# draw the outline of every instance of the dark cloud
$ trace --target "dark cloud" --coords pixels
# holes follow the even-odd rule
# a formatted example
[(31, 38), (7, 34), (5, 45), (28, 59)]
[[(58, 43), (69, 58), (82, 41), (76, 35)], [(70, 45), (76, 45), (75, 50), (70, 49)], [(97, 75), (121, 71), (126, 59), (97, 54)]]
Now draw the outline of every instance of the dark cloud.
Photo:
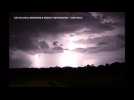
[(106, 24), (119, 25), (120, 23), (120, 25), (124, 24), (124, 17), (125, 13), (123, 12), (90, 12), (91, 16), (92, 16), (96, 19), (100, 20), (101, 23)]
[(44, 41), (39, 41), (39, 46), (41, 49), (45, 49), (49, 48), (49, 45)]
[(87, 52), (87, 48), (77, 48), (73, 50), (77, 52), (86, 53)]
[[(53, 13), (42, 13), (44, 12), (36, 13), (29, 13), (26, 12), (22, 13), (11, 13), (10, 22), (10, 43), (11, 48), (15, 48), (23, 50), (32, 50), (37, 48), (37, 45), (36, 47), (34, 43), (33, 45), (32, 39), (35, 38), (44, 36), (45, 37), (50, 36), (53, 38), (57, 38), (57, 35), (60, 36), (59, 34), (67, 33), (75, 31), (85, 27), (91, 30), (90, 31), (86, 31), (86, 33), (100, 33), (109, 30), (113, 30), (114, 28), (112, 25), (112, 23), (101, 23), (102, 19), (108, 20), (109, 17), (114, 19), (113, 20), (117, 23), (119, 23), (123, 21), (123, 13), (103, 13), (105, 12), (100, 13), (96, 13), (98, 17), (96, 17), (89, 13), (73, 12), (72, 14), (71, 12), (61, 13), (57, 12)], [(13, 16), (81, 16), (84, 18), (81, 20), (15, 20), (14, 21)], [(48, 47), (47, 44), (43, 43), (41, 43), (41, 47)], [(53, 45), (58, 45), (54, 43), (53, 43)], [(70, 36), (74, 36), (73, 34)]]
[[(92, 47), (82, 48), (77, 48), (76, 51), (81, 52), (95, 53), (100, 52), (113, 51), (123, 48), (124, 48), (125, 44), (125, 41), (123, 35), (117, 35), (113, 36), (105, 36), (91, 39), (87, 39), (87, 41), (86, 42), (92, 44), (96, 44), (96, 47)], [(83, 42), (82, 40), (79, 42)], [(84, 41), (85, 43), (85, 39)]]
[(55, 47), (52, 48), (46, 49), (39, 51), (38, 52), (38, 53), (51, 54), (61, 53), (65, 50), (61, 47), (59, 46)]
[[(72, 32), (83, 28), (84, 27), (85, 27), (91, 30), (90, 31), (86, 31), (86, 33), (101, 33), (105, 31), (113, 30), (115, 28), (113, 25), (117, 24), (117, 28), (121, 25), (119, 24), (124, 22), (124, 13), (122, 12), (94, 12), (94, 15), (91, 11), (91, 13), (85, 12), (86, 13), (80, 12), (72, 12), (74, 13), (68, 12), (61, 12), (63, 13), (57, 12), (52, 12), (54, 13), (46, 12), (37, 12), (39, 13), (33, 12), (29, 12), (31, 13), (25, 12), (21, 13), (17, 12), (19, 13), (13, 13), (9, 14), (11, 15), (9, 22), (10, 20), (10, 35), (17, 37), (15, 38), (10, 38), (11, 42), (11, 46), (22, 49), (26, 50), (32, 48), (30, 49), (36, 48), (32, 42), (31, 43), (31, 38), (41, 37), (43, 36), (45, 37), (50, 36), (54, 38), (58, 38), (56, 36), (60, 34)], [(81, 20), (14, 20), (13, 17), (16, 16), (53, 16), (81, 16), (84, 18)], [(104, 23), (101, 22), (104, 21)], [(73, 36), (73, 35), (74, 34), (70, 35)], [(26, 45), (21, 45), (24, 44)]]
[[(67, 38), (72, 38), (72, 39), (78, 36), (79, 37), (77, 38), (82, 37), (73, 43), (76, 44), (82, 44), (88, 46), (84, 48), (76, 48), (74, 51), (80, 52), (87, 55), (104, 52), (114, 52), (123, 48), (124, 50), (125, 46), (125, 35), (124, 31), (125, 25), (125, 13), (121, 12), (90, 12), (61, 12), (63, 13), (57, 12), (47, 13), (41, 12), (37, 12), (39, 13), (33, 12), (32, 13), (24, 12), (22, 13), (11, 13), (9, 18), (9, 22), (10, 40), (9, 38), (10, 46), (10, 65), (13, 66), (29, 66), (31, 62), (28, 59), (28, 58), (23, 55), (19, 55), (20, 53), (16, 54), (15, 52), (21, 51), (22, 52), (26, 52), (30, 54), (42, 53), (47, 54), (61, 53), (65, 50), (69, 50), (66, 41), (70, 40), (68, 39), (62, 40), (61, 38), (67, 35), (68, 33), (69, 37)], [(83, 17), (83, 19), (71, 20), (72, 19), (64, 20), (66, 19), (60, 20), (14, 20), (13, 17), (16, 16), (38, 16), (36, 17), (44, 16), (53, 17), (57, 16), (64, 17), (69, 17), (73, 16), (79, 17)], [(90, 37), (90, 35), (99, 35), (99, 37)], [(16, 58), (13, 57), (17, 55), (21, 56)], [(96, 46), (92, 47), (91, 46), (92, 44)], [(79, 31), (83, 29), (87, 29), (82, 31)], [(122, 54), (121, 53), (120, 58), (122, 58)], [(81, 37), (82, 33), (83, 34), (85, 35)], [(116, 58), (119, 59), (119, 57)], [(102, 36), (100, 35), (103, 34)]]
[[(11, 31), (15, 32), (15, 34), (19, 32), (23, 32), (21, 33), (29, 35), (27, 33), (29, 32), (31, 36), (36, 35), (40, 35), (36, 33), (43, 32), (47, 33), (45, 35), (51, 34), (55, 34), (55, 35), (64, 33), (64, 32), (68, 33), (74, 31), (75, 31), (81, 28), (86, 27), (92, 30), (90, 31), (93, 32), (102, 32), (108, 30), (112, 30), (114, 27), (110, 24), (112, 23), (101, 23), (100, 19), (97, 19), (92, 16), (88, 13), (78, 13), (72, 12), (74, 13), (46, 13), (42, 14), (44, 13), (35, 14), (37, 13), (31, 14), (31, 16), (36, 15), (36, 16), (40, 16), (40, 14), (44, 15), (45, 16), (49, 15), (50, 16), (81, 16), (84, 18), (81, 20), (13, 20), (13, 18), (10, 24), (11, 28), (10, 27)], [(109, 17), (110, 16), (112, 16), (112, 18), (116, 17), (114, 15), (113, 17), (111, 12), (111, 15), (109, 13)], [(118, 18), (114, 18), (117, 19), (116, 23), (117, 22), (119, 21), (117, 20), (122, 20)], [(14, 16), (16, 15), (16, 16), (19, 14), (15, 13)], [(27, 14), (27, 16), (29, 15), (30, 17), (30, 14)], [(115, 15), (117, 16), (118, 14)]]
[(93, 23), (89, 23), (92, 25), (92, 32), (99, 32), (97, 33), (103, 32), (109, 30), (114, 30), (112, 29), (122, 26), (123, 28), (125, 24), (124, 20), (125, 22), (125, 13), (123, 12), (90, 12), (90, 14), (93, 18), (94, 17)]
[(53, 49), (54, 54), (55, 53), (62, 53), (63, 52), (63, 48), (59, 46), (55, 47)]
[(54, 41), (53, 44), (53, 46), (58, 46), (58, 44), (59, 46), (58, 41)]
[(52, 49), (54, 53), (62, 53), (64, 49), (61, 47), (64, 46), (57, 41), (54, 41), (53, 44), (54, 48)]
[(9, 40), (10, 44), (10, 48), (14, 48), (20, 50), (27, 51), (37, 49), (37, 47), (32, 41), (32, 37), (28, 38), (27, 39), (27, 35), (19, 34), (20, 35), (15, 35), (15, 37), (10, 37), (10, 42)]
[(119, 40), (125, 41), (125, 34), (118, 34), (117, 37)]
[(64, 49), (61, 47), (64, 46), (57, 41), (54, 41), (53, 44), (54, 48), (52, 48), (52, 52), (50, 53), (62, 53)]
[(116, 46), (97, 46), (95, 47), (81, 48), (76, 48), (75, 51), (83, 53), (92, 53), (90, 54), (94, 53), (98, 53), (107, 52), (115, 51), (121, 49), (121, 47), (117, 48)]
[(120, 47), (120, 45), (125, 46), (123, 45), (125, 42), (125, 37), (123, 33), (121, 34), (109, 35), (97, 37), (91, 38), (90, 36), (86, 39), (81, 39), (77, 41), (74, 42), (84, 44), (90, 44), (88, 45), (93, 44), (97, 44), (98, 46), (105, 45), (111, 46), (112, 45), (117, 45), (115, 46)]
[(106, 45), (108, 44), (105, 42), (99, 42), (97, 45), (101, 46)]
[(53, 44), (54, 47), (62, 47), (64, 45), (58, 42), (59, 41), (54, 41)]
[(51, 54), (56, 53), (62, 53), (63, 52), (63, 48), (61, 46), (63, 45), (61, 44), (57, 41), (52, 42), (53, 46), (53, 47), (50, 48), (48, 44), (46, 43), (48, 42), (42, 41), (40, 43), (39, 41), (40, 50), (36, 52), (41, 52), (50, 54), (53, 53)]
[(11, 68), (17, 68), (15, 67), (20, 68), (27, 68), (31, 65), (31, 61), (30, 63), (29, 59), (26, 59), (22, 57), (23, 58), (11, 59), (10, 58), (10, 63), (9, 61), (10, 65)]
[[(99, 38), (95, 38), (97, 39), (92, 40), (92, 42), (97, 43), (98, 47), (99, 46), (105, 45), (110, 48), (110, 47), (114, 48), (112, 47), (119, 49), (117, 48), (124, 47), (124, 42), (126, 41), (122, 38), (118, 37), (118, 35), (114, 36), (106, 36)], [(120, 35), (119, 34), (119, 36), (120, 36)]]
[(64, 44), (60, 44), (61, 48), (63, 45)]
[(26, 68), (31, 66), (31, 62), (32, 63), (25, 53), (22, 51), (20, 51), (16, 49), (14, 50), (10, 49), (9, 52), (9, 59), (10, 57), (9, 62), (11, 68), (16, 68), (17, 65), (17, 68), (25, 68), (26, 66)]

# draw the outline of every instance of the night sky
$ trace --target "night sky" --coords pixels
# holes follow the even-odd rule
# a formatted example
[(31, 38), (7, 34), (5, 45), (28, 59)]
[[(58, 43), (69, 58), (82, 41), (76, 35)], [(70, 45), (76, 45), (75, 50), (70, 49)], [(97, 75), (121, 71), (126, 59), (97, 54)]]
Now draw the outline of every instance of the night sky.
[[(10, 68), (35, 68), (50, 67), (61, 66), (59, 67), (69, 66), (73, 67), (84, 66), (88, 64), (92, 64), (97, 65), (116, 62), (125, 62), (125, 12), (25, 12), (17, 13), (10, 13), (9, 20), (9, 34), (10, 32), (9, 41), (10, 45), (9, 52)], [(29, 17), (51, 17), (52, 19), (41, 19), (37, 18), (30, 19)], [(61, 18), (57, 19), (53, 19), (55, 17), (68, 17), (68, 19)], [(17, 17), (23, 17), (23, 19), (17, 19)], [(75, 19), (70, 17), (80, 17)], [(28, 19), (24, 19), (25, 16)]]

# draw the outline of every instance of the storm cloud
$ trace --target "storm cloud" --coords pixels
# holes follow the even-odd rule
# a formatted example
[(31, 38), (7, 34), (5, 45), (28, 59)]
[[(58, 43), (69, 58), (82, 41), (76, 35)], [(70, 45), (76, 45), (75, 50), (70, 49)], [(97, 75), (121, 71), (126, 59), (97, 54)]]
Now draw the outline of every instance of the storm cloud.
[[(50, 58), (57, 59), (59, 56), (59, 60), (62, 55), (64, 58), (69, 54), (66, 52), (76, 52), (74, 53), (81, 56), (77, 57), (86, 61), (79, 62), (82, 64), (86, 64), (82, 62), (87, 62), (88, 59), (80, 58), (83, 57), (88, 58), (88, 56), (93, 55), (94, 55), (93, 60), (100, 63), (105, 61), (101, 61), (100, 53), (102, 55), (104, 54), (106, 58), (113, 59), (111, 60), (115, 59), (123, 61), (124, 57), (125, 49), (125, 13), (123, 12), (23, 12), (17, 13), (10, 13), (9, 22), (9, 29), (10, 35), (9, 39), (10, 49), (10, 65), (13, 66), (20, 66), (24, 65), (28, 66), (32, 64), (33, 59), (33, 55), (36, 55), (42, 53), (44, 54), (42, 58), (45, 59), (45, 55), (47, 55), (47, 58), (51, 60)], [(52, 17), (82, 17), (82, 19), (15, 19), (13, 18), (17, 16), (34, 16), (41, 17), (39, 16)], [(23, 55), (16, 58), (13, 58), (18, 55)], [(116, 55), (117, 52), (120, 52), (120, 55)], [(55, 54), (57, 58), (53, 58), (55, 57)], [(63, 55), (67, 55), (65, 57)]]

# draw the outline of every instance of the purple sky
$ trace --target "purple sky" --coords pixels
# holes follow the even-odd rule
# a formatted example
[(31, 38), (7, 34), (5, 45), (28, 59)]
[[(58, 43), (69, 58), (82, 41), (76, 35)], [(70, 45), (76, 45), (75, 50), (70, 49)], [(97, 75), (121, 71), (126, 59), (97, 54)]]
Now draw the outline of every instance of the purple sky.
[[(90, 64), (98, 65), (102, 64), (111, 63), (116, 61), (121, 62), (125, 62), (125, 13), (121, 12), (50, 12), (37, 12), (39, 13), (33, 12), (24, 12), (22, 13), (11, 13), (9, 18), (10, 44), (9, 54), (10, 60), (10, 68), (16, 68), (31, 67), (38, 68), (47, 67), (62, 66), (60, 67), (69, 66), (76, 67), (85, 65)], [(29, 17), (67, 17), (70, 19), (30, 19)], [(27, 19), (15, 19), (16, 15), (18, 17), (28, 17)], [(71, 17), (80, 17), (80, 19), (71, 19)]]

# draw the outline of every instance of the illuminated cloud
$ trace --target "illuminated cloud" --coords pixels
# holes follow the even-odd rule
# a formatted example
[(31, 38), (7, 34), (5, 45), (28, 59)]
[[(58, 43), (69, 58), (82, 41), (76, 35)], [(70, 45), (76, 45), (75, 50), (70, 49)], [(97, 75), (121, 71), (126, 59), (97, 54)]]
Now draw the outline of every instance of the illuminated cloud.
[[(125, 49), (125, 13), (121, 12), (66, 12), (43, 12), (39, 13), (33, 12), (29, 13), (23, 12), (25, 13), (12, 13), (10, 14), (9, 23), (10, 39), (9, 37), (10, 47), (10, 66), (14, 66), (17, 67), (23, 65), (30, 66), (34, 63), (36, 59), (41, 59), (38, 61), (43, 61), (46, 62), (41, 64), (41, 65), (47, 66), (52, 65), (60, 65), (62, 61), (57, 60), (62, 58), (62, 60), (67, 59), (71, 59), (71, 55), (70, 54), (76, 55), (73, 57), (75, 62), (78, 61), (76, 65), (81, 65), (85, 64), (89, 62), (89, 64), (99, 64), (108, 63), (114, 61), (124, 61)], [(59, 20), (61, 19), (53, 20), (54, 19), (48, 20), (45, 19), (41, 20), (31, 20), (33, 19), (27, 20), (16, 20), (12, 18), (15, 16), (49, 16), (53, 17), (58, 16), (66, 16), (70, 17), (75, 16), (83, 17), (83, 19), (65, 19)], [(67, 61), (66, 63), (65, 61), (63, 65), (67, 65)], [(74, 63), (70, 61), (70, 63), (74, 64)], [(64, 59), (63, 58), (63, 57), (68, 57)], [(36, 61), (36, 65), (38, 65), (37, 63)], [(40, 60), (43, 59), (45, 60)]]

